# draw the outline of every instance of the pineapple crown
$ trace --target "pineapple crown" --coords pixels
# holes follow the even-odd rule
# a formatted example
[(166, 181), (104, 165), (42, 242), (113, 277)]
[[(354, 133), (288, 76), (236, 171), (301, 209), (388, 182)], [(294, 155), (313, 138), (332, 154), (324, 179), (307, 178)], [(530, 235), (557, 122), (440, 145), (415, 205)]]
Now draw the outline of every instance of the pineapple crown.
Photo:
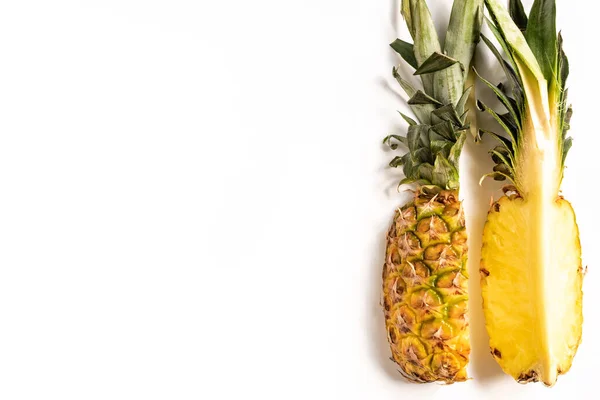
[(476, 45), (479, 40), (483, 14), (483, 0), (454, 0), (443, 50), (438, 38), (433, 21), (425, 0), (402, 0), (402, 12), (414, 44), (397, 39), (390, 46), (399, 54), (406, 63), (415, 69), (414, 75), (421, 77), (422, 89), (415, 88), (407, 81), (401, 77), (397, 67), (393, 67), (393, 76), (409, 97), (408, 104), (417, 120), (400, 113), (403, 118), (409, 125), (406, 136), (390, 135), (383, 139), (394, 151), (401, 144), (408, 148), (408, 152), (402, 156), (396, 156), (390, 163), (390, 167), (402, 167), (405, 177), (398, 185), (414, 183), (421, 185), (434, 185), (446, 189), (459, 189), (459, 159), (468, 131), (472, 129), (470, 122), (473, 118), (471, 87), (467, 87), (467, 82), (472, 81), (470, 69)]
[(498, 140), (499, 145), (490, 151), (493, 160), (496, 164), (492, 173), (486, 175), (500, 181), (509, 180), (519, 188), (520, 184), (518, 173), (521, 161), (519, 156), (527, 144), (524, 137), (534, 131), (536, 126), (540, 126), (544, 132), (556, 145), (560, 170), (559, 182), (562, 178), (566, 156), (572, 145), (572, 138), (567, 136), (573, 111), (567, 100), (568, 91), (565, 85), (569, 74), (569, 61), (563, 49), (563, 40), (561, 34), (556, 32), (556, 0), (535, 0), (528, 17), (520, 0), (510, 0), (508, 10), (501, 6), (497, 0), (484, 0), (491, 18), (487, 20), (488, 26), (503, 50), (504, 57), (488, 38), (482, 35), (483, 40), (502, 66), (508, 83), (495, 85), (480, 76), (479, 77), (494, 93), (505, 109), (506, 113), (498, 113), (478, 100), (477, 105), (479, 109), (492, 115), (505, 132), (508, 137), (481, 130), (481, 134), (488, 133)]

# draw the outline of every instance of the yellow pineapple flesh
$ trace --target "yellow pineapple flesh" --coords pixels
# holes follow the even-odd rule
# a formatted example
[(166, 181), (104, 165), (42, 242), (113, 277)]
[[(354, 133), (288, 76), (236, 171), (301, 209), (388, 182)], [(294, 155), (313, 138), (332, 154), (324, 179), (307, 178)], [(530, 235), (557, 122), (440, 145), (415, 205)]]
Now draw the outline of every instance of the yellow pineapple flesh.
[[(484, 231), (481, 270), (482, 291), (484, 302), (484, 310), (492, 354), (504, 371), (520, 382), (541, 381), (548, 385), (554, 384), (558, 375), (568, 372), (581, 338), (582, 328), (582, 290), (581, 253), (578, 230), (572, 206), (564, 198), (548, 203), (548, 210), (544, 215), (543, 228), (531, 225), (532, 217), (539, 213), (539, 206), (514, 194), (502, 198), (492, 206)], [(531, 249), (542, 249), (537, 252)]]

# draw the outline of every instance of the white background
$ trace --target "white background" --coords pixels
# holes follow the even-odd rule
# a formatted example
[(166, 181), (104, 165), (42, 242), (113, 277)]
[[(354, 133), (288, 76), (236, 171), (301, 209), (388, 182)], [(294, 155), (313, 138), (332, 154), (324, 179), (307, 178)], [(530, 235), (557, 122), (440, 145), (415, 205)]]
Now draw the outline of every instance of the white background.
[[(478, 188), (479, 177), (491, 168), (486, 153), (492, 142), (467, 145), (463, 159), (462, 195), (466, 200), (471, 252), (472, 381), (450, 386), (408, 384), (402, 381), (389, 357), (379, 297), (385, 231), (395, 208), (408, 198), (394, 190), (401, 173), (385, 167), (392, 155), (379, 143), (384, 135), (406, 129), (395, 110), (404, 108), (399, 89), (391, 77), (391, 68), (398, 60), (387, 44), (404, 31), (395, 0), (220, 1), (164, 0), (2, 0), (0, 4), (0, 398), (5, 399), (256, 399), (468, 399), (595, 398), (600, 344), (595, 339), (600, 301), (594, 244), (597, 228), (597, 72), (593, 47), (598, 27), (596, 2), (575, 5), (559, 0), (559, 20), (571, 61), (574, 147), (570, 154), (564, 189), (577, 210), (586, 260), (584, 339), (571, 370), (552, 390), (537, 384), (522, 386), (503, 374), (489, 354), (480, 305), (478, 275), (479, 239), (490, 196), (499, 196), (499, 185), (488, 181)], [(446, 23), (451, 0), (428, 1), (442, 31)], [(478, 60), (480, 71), (495, 81), (502, 77), (485, 50)]]

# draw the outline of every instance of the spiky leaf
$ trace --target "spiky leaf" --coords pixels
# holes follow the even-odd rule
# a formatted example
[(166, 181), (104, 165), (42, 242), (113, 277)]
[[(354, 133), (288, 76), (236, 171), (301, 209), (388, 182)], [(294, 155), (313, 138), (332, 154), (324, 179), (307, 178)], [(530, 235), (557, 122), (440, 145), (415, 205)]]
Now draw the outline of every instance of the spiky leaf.
[(511, 16), (515, 23), (522, 32), (526, 31), (528, 23), (528, 19), (527, 15), (524, 10), (523, 3), (519, 0), (509, 0), (509, 11)]
[[(434, 23), (428, 8), (424, 0), (411, 0), (411, 19), (414, 32), (414, 52), (418, 65), (422, 64), (435, 52), (441, 53), (441, 49)], [(433, 76), (429, 75), (425, 75), (421, 77), (423, 83), (424, 91), (429, 94), (434, 94), (433, 80)]]
[[(423, 86), (422, 90), (400, 77), (397, 67), (393, 69), (393, 75), (408, 96), (408, 103), (416, 116), (416, 120), (401, 113), (402, 118), (409, 124), (406, 138), (399, 139), (396, 135), (387, 136), (384, 142), (396, 149), (402, 142), (408, 146), (408, 153), (391, 161), (392, 166), (402, 166), (405, 177), (400, 184), (415, 183), (421, 185), (430, 185), (447, 189), (457, 189), (459, 184), (458, 173), (459, 157), (472, 121), (468, 120), (466, 110), (475, 106), (467, 106), (472, 99), (473, 75), (468, 72), (479, 35), (483, 12), (483, 0), (455, 0), (446, 40), (445, 51), (441, 50), (439, 40), (425, 0), (402, 0), (402, 14), (406, 22), (414, 44), (399, 39), (393, 42), (392, 46), (406, 62), (414, 67), (412, 56), (417, 64), (415, 74), (420, 76)], [(469, 76), (469, 86), (465, 83)]]
[(478, 42), (483, 18), (483, 0), (462, 0), (460, 1), (454, 1), (445, 41), (444, 46), (444, 50), (445, 54), (452, 58), (457, 60), (463, 67), (464, 81), (472, 63), (472, 58), (474, 49)]
[(404, 41), (400, 39), (397, 39), (389, 45), (411, 66), (416, 69), (418, 68), (416, 57), (415, 59), (413, 44)]
[(466, 106), (468, 100), (473, 88), (472, 86), (469, 86), (463, 93), (456, 106), (456, 110), (458, 114), (462, 114), (467, 111)]
[(432, 114), (438, 118), (442, 121), (450, 122), (459, 127), (463, 126), (462, 125), (462, 120), (456, 111), (453, 105), (445, 105), (433, 111)]
[(417, 125), (417, 122), (408, 116), (402, 113), (403, 112), (398, 112), (406, 122), (410, 125)]
[(400, 156), (396, 156), (390, 161), (389, 166), (395, 168), (396, 168), (403, 165), (403, 157)]
[(457, 169), (452, 165), (448, 159), (441, 155), (437, 155), (434, 166), (432, 172), (432, 177), (431, 182), (435, 185), (442, 187), (448, 185), (451, 187), (458, 187), (459, 183), (459, 178)]
[(414, 73), (414, 75), (420, 75), (427, 74), (443, 70), (457, 63), (458, 61), (452, 58), (438, 52), (434, 52), (429, 58), (422, 63)]
[(526, 32), (526, 37), (529, 47), (535, 56), (546, 80), (550, 82), (554, 80), (556, 68), (557, 41), (556, 32), (556, 5), (555, 0), (535, 0), (531, 10)]
[(568, 153), (571, 148), (573, 143), (573, 139), (571, 137), (567, 137), (564, 141), (563, 144), (561, 162), (562, 160), (562, 165), (564, 166)]
[(436, 99), (420, 90), (418, 90), (415, 94), (415, 95), (410, 98), (408, 102), (409, 105), (430, 105), (439, 106), (443, 104)]

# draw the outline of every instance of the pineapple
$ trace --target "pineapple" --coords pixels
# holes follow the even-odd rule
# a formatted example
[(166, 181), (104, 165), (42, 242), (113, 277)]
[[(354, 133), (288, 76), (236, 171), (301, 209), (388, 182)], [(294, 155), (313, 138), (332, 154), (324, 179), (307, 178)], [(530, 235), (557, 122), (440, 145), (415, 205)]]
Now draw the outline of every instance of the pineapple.
[(387, 237), (386, 260), (383, 269), (383, 301), (386, 326), (393, 360), (400, 366), (400, 372), (410, 381), (423, 383), (437, 381), (449, 383), (467, 380), (466, 368), (470, 351), (467, 311), (467, 236), (463, 211), (458, 193), (459, 185), (458, 165), (460, 154), (468, 132), (474, 128), (471, 119), (475, 107), (469, 84), (472, 80), (470, 69), (483, 18), (483, 0), (456, 0), (453, 6), (447, 35), (443, 50), (438, 40), (431, 16), (424, 0), (402, 0), (402, 11), (415, 45), (397, 39), (391, 45), (422, 79), (423, 89), (417, 90), (401, 77), (397, 68), (393, 68), (393, 75), (410, 98), (408, 102), (418, 121), (403, 115), (409, 126), (407, 136), (390, 135), (383, 140), (395, 150), (401, 143), (408, 148), (408, 153), (394, 158), (390, 164), (393, 168), (402, 166), (405, 177), (399, 184), (417, 184), (414, 201), (398, 209)]
[(566, 81), (569, 71), (569, 64), (562, 47), (562, 37), (555, 32), (556, 6), (554, 0), (535, 0), (528, 18), (519, 0), (511, 0), (508, 12), (497, 0), (485, 0), (491, 19), (488, 24), (505, 53), (505, 59), (487, 38), (483, 38), (505, 70), (510, 85), (496, 86), (481, 78), (494, 92), (506, 110), (500, 114), (479, 102), (480, 109), (489, 112), (504, 129), (505, 135), (492, 134), (500, 144), (490, 152), (496, 165), (490, 175), (497, 180), (505, 180), (509, 183), (504, 189), (504, 196), (492, 204), (484, 230), (481, 267), (481, 279), (484, 310), (492, 355), (506, 373), (521, 383), (540, 381), (549, 386), (555, 384), (558, 376), (569, 370), (581, 339), (582, 329), (582, 272), (579, 234), (573, 208), (559, 193), (567, 153), (571, 146), (571, 138), (566, 137), (573, 109), (567, 105)]

